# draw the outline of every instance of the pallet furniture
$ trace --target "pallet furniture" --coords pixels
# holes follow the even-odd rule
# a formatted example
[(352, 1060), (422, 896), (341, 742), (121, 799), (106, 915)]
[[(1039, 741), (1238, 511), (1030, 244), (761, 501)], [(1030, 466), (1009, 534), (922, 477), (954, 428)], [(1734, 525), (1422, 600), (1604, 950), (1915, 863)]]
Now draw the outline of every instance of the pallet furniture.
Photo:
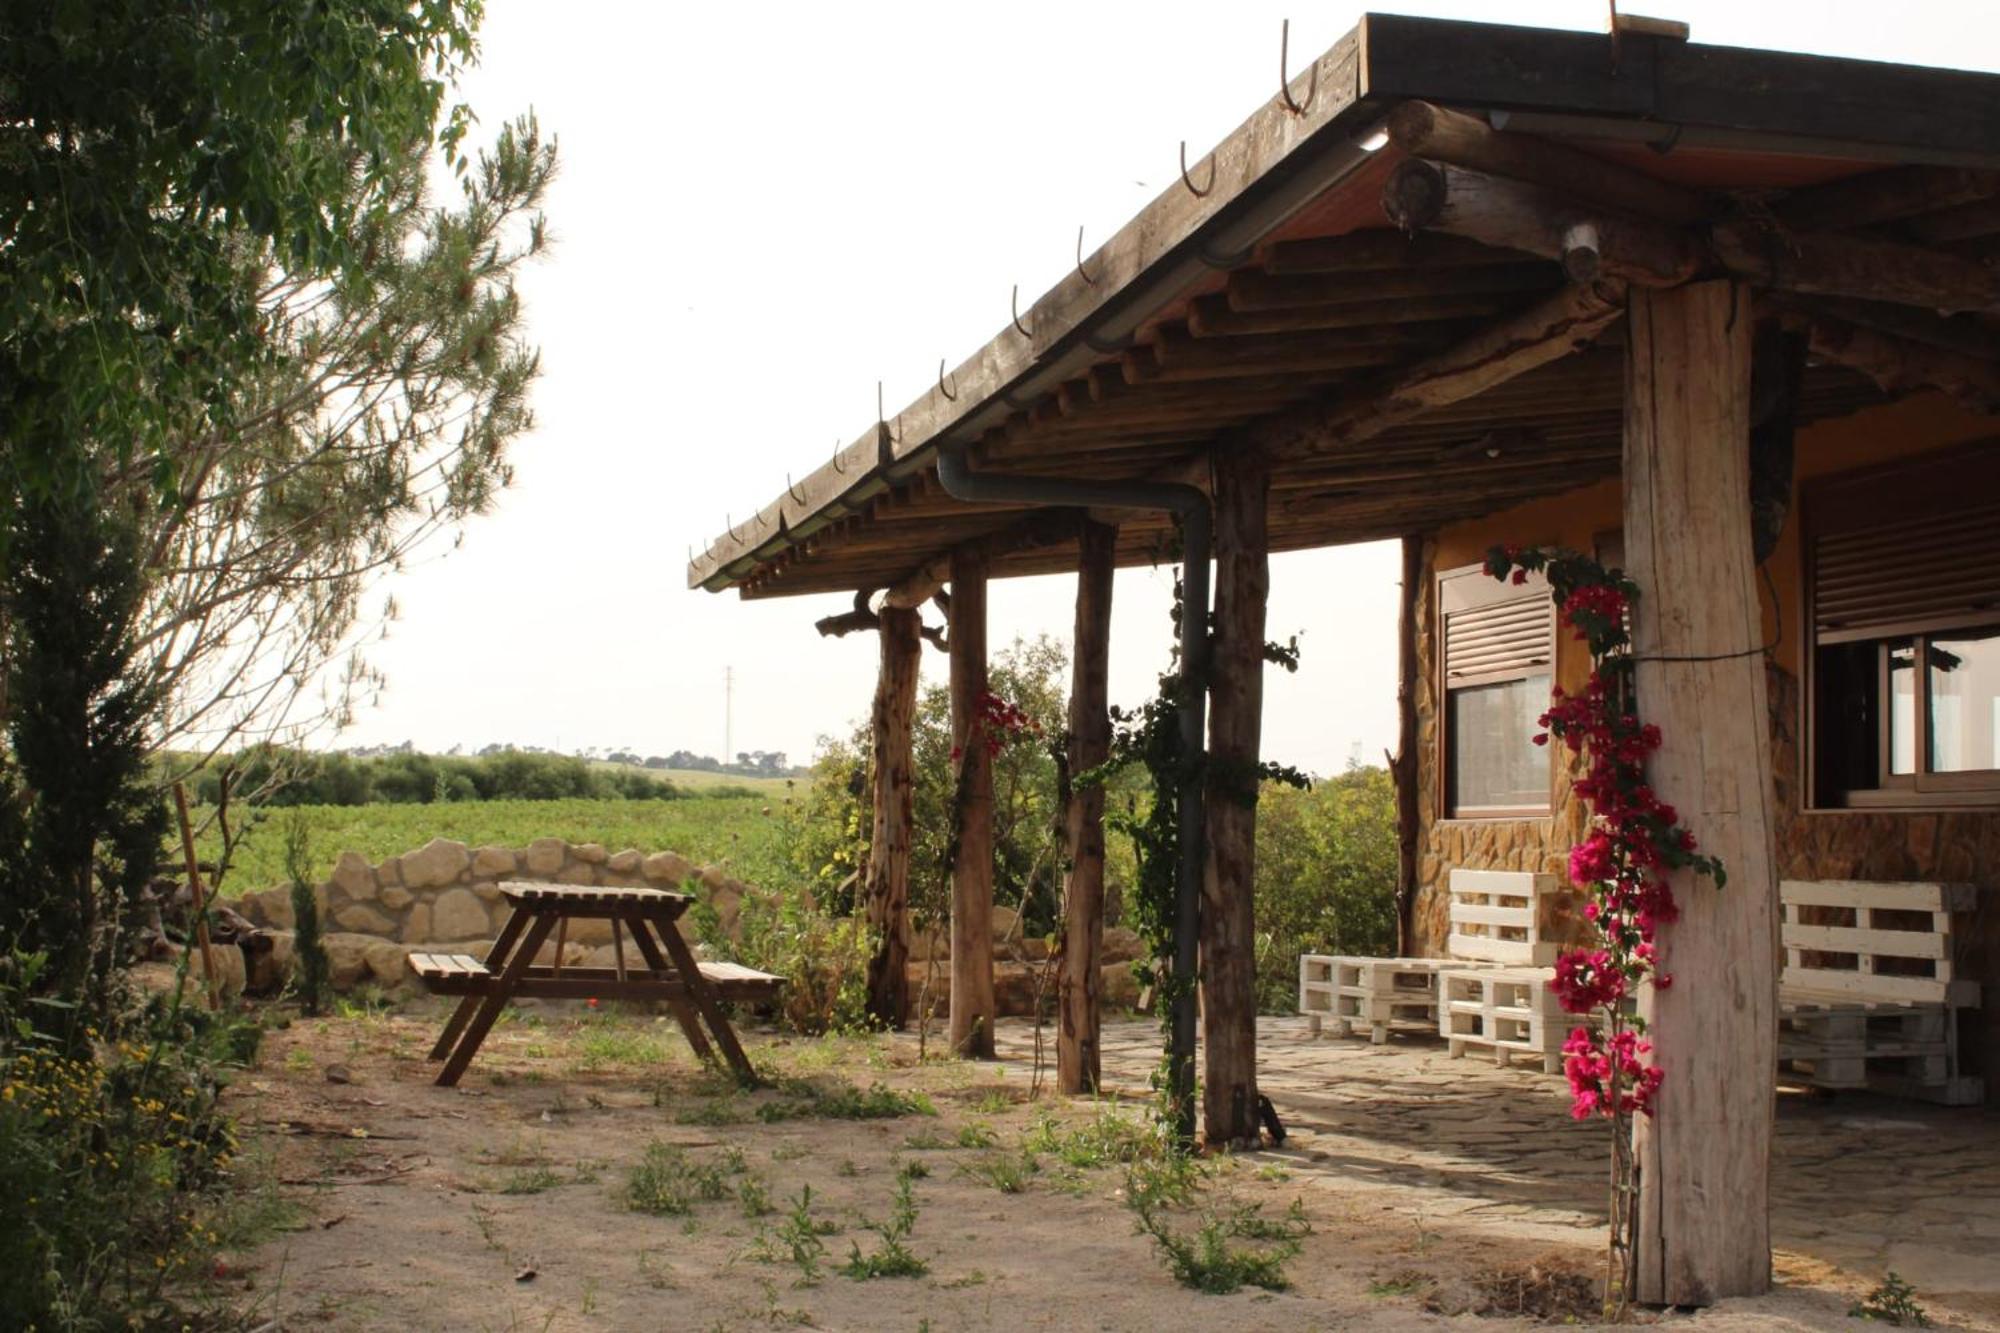
[(1440, 1027), (1440, 970), (1466, 970), (1553, 958), (1556, 945), (1542, 940), (1542, 922), (1555, 877), (1528, 872), (1453, 870), (1449, 876), (1450, 912), (1449, 958), (1426, 959), (1307, 954), (1300, 959), (1299, 1007), (1317, 1036), (1330, 1018), (1336, 1034), (1344, 1037), (1365, 1026), (1374, 1044), (1384, 1044), (1393, 1031), (1436, 1033)]
[(1978, 1104), (1983, 1098), (1983, 1080), (1960, 1073), (1957, 1034), (1959, 1010), (1979, 1005), (1979, 986), (1954, 974), (1952, 915), (1975, 907), (1975, 887), (1951, 882), (1781, 881), (1783, 968), (1780, 984), (1779, 1078), (1823, 1089), (1863, 1089), (1956, 1105)]
[[(516, 998), (593, 998), (660, 1001), (670, 1008), (699, 1058), (713, 1059), (710, 1035), (739, 1080), (750, 1083), (756, 1076), (720, 1005), (725, 1000), (761, 1001), (774, 997), (785, 979), (732, 964), (698, 963), (674, 924), (692, 902), (688, 895), (644, 888), (592, 888), (509, 882), (498, 886), (514, 910), (484, 961), (467, 955), (412, 953), (407, 962), (420, 981), (434, 993), (460, 996), (460, 1002), (429, 1055), (445, 1063), (435, 1083), (455, 1086), (507, 1003)], [(613, 935), (614, 967), (563, 967), (561, 946), (570, 920), (609, 919)], [(534, 960), (553, 934), (553, 961), (546, 966)], [(638, 958), (628, 964), (624, 944), (628, 933)]]
[(1546, 1073), (1562, 1071), (1562, 1046), (1576, 1026), (1592, 1024), (1589, 1017), (1564, 1012), (1549, 986), (1553, 970), (1542, 968), (1448, 968), (1437, 974), (1440, 991), (1438, 1029), (1447, 1042), (1449, 1056), (1460, 1059), (1470, 1048), (1490, 1049), (1497, 1064), (1507, 1066), (1516, 1054), (1538, 1060)]

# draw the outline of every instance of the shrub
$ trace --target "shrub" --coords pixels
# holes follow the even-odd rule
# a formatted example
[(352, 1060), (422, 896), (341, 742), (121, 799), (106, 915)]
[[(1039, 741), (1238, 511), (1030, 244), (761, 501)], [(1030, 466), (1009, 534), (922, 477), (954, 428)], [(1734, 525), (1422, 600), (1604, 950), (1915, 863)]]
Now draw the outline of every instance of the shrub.
[(1266, 783), (1258, 804), (1255, 895), (1257, 970), (1260, 1010), (1287, 1014), (1296, 1010), (1298, 956), (1305, 952), (1383, 955), (1393, 951), (1396, 940), (1394, 889), (1398, 865), (1393, 781), (1384, 768), (1357, 766), (1306, 791)]
[(310, 825), (301, 811), (294, 810), (285, 825), (285, 862), (291, 882), (290, 897), (294, 914), (294, 972), (301, 1009), (306, 1016), (317, 1016), (325, 1009), (331, 996), (330, 961), (323, 945), (317, 895), (311, 881)]
[(721, 1167), (691, 1160), (681, 1147), (655, 1140), (646, 1147), (642, 1161), (629, 1172), (624, 1198), (632, 1210), (659, 1215), (684, 1215), (690, 1213), (697, 1202), (721, 1200), (728, 1192)]
[(0, 982), (0, 1194), (8, 1203), (0, 1212), (0, 1305), (11, 1327), (83, 1328), (166, 1325), (173, 1315), (173, 1285), (199, 1270), (219, 1239), (207, 1223), (230, 1180), (235, 1141), (216, 1104), (228, 1067), (253, 1056), (261, 1030), (241, 1019), (217, 1018), (158, 1001), (119, 1035), (86, 1028), (84, 1045), (68, 1048), (39, 1036), (24, 1016), (45, 962), (37, 955), (7, 958), (11, 980)]

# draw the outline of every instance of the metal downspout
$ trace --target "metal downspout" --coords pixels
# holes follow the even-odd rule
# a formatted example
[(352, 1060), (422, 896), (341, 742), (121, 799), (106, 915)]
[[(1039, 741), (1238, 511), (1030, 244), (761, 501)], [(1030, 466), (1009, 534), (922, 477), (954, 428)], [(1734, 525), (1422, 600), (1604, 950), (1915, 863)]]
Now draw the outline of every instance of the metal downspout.
[(1196, 1026), (1195, 982), (1199, 933), (1199, 902), (1205, 866), (1205, 804), (1202, 776), (1205, 766), (1205, 681), (1208, 655), (1208, 618), (1212, 525), (1209, 497), (1197, 487), (1177, 483), (1089, 482), (1064, 478), (975, 473), (966, 462), (964, 446), (940, 448), (936, 473), (947, 494), (964, 501), (1092, 508), (1142, 509), (1176, 513), (1182, 520), (1184, 551), (1180, 651), (1183, 687), (1177, 714), (1183, 752), (1196, 760), (1182, 776), (1177, 805), (1180, 860), (1178, 869), (1173, 974), (1175, 981), (1170, 1037), (1170, 1092), (1179, 1116), (1176, 1133), (1184, 1144), (1193, 1142)]

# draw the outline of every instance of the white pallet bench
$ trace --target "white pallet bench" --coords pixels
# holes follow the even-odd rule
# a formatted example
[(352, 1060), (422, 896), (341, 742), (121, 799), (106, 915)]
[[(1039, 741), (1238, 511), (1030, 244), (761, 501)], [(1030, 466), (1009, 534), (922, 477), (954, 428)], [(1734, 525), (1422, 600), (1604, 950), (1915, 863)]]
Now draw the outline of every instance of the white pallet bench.
[(1978, 1005), (1978, 983), (1953, 975), (1952, 913), (1970, 911), (1977, 901), (1974, 886), (1948, 883), (1786, 880), (1780, 884), (1785, 960), (1780, 992), (1779, 1072), (1782, 1079), (1822, 1089), (1863, 1089), (1954, 1105), (1978, 1104), (1983, 1098), (1983, 1080), (1959, 1072), (1956, 1010)]
[(1541, 919), (1556, 883), (1555, 876), (1526, 872), (1453, 869), (1448, 880), (1450, 924), (1447, 958), (1429, 959), (1306, 954), (1300, 958), (1299, 1011), (1308, 1017), (1313, 1035), (1321, 1034), (1323, 1022), (1331, 1018), (1336, 1035), (1349, 1036), (1358, 1028), (1366, 1028), (1374, 1044), (1384, 1044), (1392, 1032), (1436, 1033), (1440, 1023), (1438, 973), (1447, 967), (1462, 970), (1553, 961), (1557, 945), (1541, 939)]
[(1331, 1020), (1336, 1036), (1350, 1036), (1356, 1028), (1367, 1028), (1373, 1044), (1385, 1044), (1392, 1031), (1432, 1033), (1437, 1029), (1437, 970), (1460, 965), (1449, 959), (1411, 959), (1312, 955), (1301, 956), (1300, 1010), (1308, 1017), (1313, 1035), (1320, 1035), (1323, 1021)]
[(1438, 1028), (1452, 1058), (1460, 1058), (1470, 1049), (1491, 1050), (1496, 1063), (1506, 1067), (1517, 1054), (1538, 1060), (1546, 1073), (1562, 1071), (1562, 1047), (1575, 1027), (1590, 1024), (1589, 1018), (1564, 1012), (1549, 985), (1551, 970), (1539, 968), (1447, 968), (1438, 973), (1440, 989)]

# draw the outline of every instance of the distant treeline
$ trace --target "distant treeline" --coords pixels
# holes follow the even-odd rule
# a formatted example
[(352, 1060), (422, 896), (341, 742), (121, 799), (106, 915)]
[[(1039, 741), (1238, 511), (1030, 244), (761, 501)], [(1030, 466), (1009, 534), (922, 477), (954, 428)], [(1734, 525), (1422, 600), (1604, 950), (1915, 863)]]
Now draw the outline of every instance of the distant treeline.
[[(219, 798), (224, 772), (235, 772), (233, 791), (247, 793), (275, 785), (265, 805), (326, 805), (409, 804), (454, 801), (596, 799), (675, 800), (698, 794), (641, 770), (595, 765), (575, 756), (509, 750), (475, 757), (441, 756), (400, 752), (365, 758), (337, 753), (259, 750), (212, 762), (195, 781), (198, 800), (212, 805)], [(751, 795), (749, 788), (707, 788), (699, 795)]]

